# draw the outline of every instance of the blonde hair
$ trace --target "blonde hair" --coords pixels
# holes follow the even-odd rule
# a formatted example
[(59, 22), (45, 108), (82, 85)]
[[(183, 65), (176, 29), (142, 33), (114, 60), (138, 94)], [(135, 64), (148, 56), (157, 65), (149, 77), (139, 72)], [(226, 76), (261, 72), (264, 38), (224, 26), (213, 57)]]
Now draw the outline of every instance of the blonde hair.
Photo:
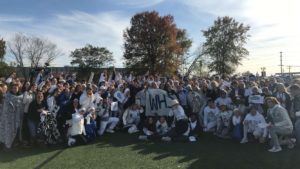
[(267, 97), (265, 100), (266, 103), (269, 99), (272, 103), (276, 104), (280, 104), (280, 102), (276, 99), (278, 98), (272, 97)]

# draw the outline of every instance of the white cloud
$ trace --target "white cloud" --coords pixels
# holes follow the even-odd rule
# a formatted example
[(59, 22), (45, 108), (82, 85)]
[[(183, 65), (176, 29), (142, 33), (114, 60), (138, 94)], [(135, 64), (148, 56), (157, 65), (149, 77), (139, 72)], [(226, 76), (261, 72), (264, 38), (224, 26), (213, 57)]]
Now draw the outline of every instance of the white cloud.
[[(235, 0), (217, 0), (213, 1), (207, 0), (187, 0), (179, 2), (183, 3), (189, 7), (190, 11), (196, 12), (205, 12), (215, 16), (215, 17), (220, 16), (228, 15), (237, 19), (237, 21), (242, 22), (251, 26), (250, 34), (251, 36), (246, 47), (250, 50), (250, 55), (247, 60), (244, 60), (243, 65), (238, 68), (238, 71), (245, 71), (249, 70), (254, 72), (259, 71), (261, 67), (266, 66), (269, 74), (274, 74), (275, 72), (279, 72), (279, 51), (284, 51), (283, 64), (288, 65), (295, 63), (297, 57), (300, 53), (300, 48), (296, 45), (300, 43), (300, 23), (298, 20), (300, 13), (299, 9), (300, 1), (294, 0), (245, 0), (241, 1)], [(295, 71), (299, 71), (295, 67)]]
[(59, 14), (55, 15), (51, 18), (42, 22), (35, 22), (22, 27), (19, 27), (14, 24), (8, 23), (4, 25), (6, 29), (0, 29), (0, 34), (5, 34), (4, 38), (9, 39), (17, 32), (22, 32), (32, 34), (46, 38), (58, 45), (59, 48), (63, 51), (64, 55), (57, 59), (54, 63), (55, 66), (60, 66), (69, 65), (70, 61), (69, 55), (74, 49), (82, 47), (87, 44), (90, 44), (98, 46), (105, 47), (113, 53), (116, 62), (115, 65), (118, 66), (122, 66), (122, 59), (123, 53), (122, 49), (123, 41), (123, 31), (129, 24), (130, 18), (122, 13), (115, 11), (103, 13), (93, 14), (78, 11), (74, 11), (69, 14)]
[(33, 18), (31, 17), (13, 16), (5, 15), (1, 15), (0, 18), (0, 23), (3, 22), (20, 22), (18, 23), (23, 22), (32, 22), (33, 20)]
[(154, 6), (159, 4), (165, 1), (166, 0), (121, 0), (123, 1), (117, 0), (113, 0), (113, 1), (118, 3), (122, 5), (131, 6), (137, 8), (142, 8)]

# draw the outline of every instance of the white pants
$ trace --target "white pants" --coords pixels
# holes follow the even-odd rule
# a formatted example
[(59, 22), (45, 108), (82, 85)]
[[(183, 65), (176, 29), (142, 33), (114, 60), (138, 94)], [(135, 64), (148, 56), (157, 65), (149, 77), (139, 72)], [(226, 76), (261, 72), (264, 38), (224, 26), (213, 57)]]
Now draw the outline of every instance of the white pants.
[(115, 128), (119, 121), (119, 118), (115, 117), (111, 117), (107, 120), (109, 121), (101, 121), (100, 124), (100, 128), (98, 132), (99, 132), (99, 135), (103, 135), (105, 130), (107, 127), (108, 126), (109, 126), (108, 128), (112, 130)]
[(256, 139), (264, 137), (268, 136), (267, 135), (267, 128), (263, 128), (255, 127), (255, 129), (249, 130), (249, 125), (247, 124), (245, 124), (243, 125), (244, 129), (244, 137), (242, 137), (246, 139), (247, 137), (247, 133), (252, 133), (253, 135)]
[(217, 126), (217, 122), (215, 121), (211, 121), (213, 122), (208, 122), (206, 128), (205, 127), (204, 131), (210, 131), (216, 127)]

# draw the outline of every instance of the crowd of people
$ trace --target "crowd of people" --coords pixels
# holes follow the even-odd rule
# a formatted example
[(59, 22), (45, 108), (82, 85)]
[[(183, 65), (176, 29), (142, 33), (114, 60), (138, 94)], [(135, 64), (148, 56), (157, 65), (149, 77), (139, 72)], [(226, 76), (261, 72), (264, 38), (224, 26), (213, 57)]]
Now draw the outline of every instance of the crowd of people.
[[(210, 77), (183, 78), (179, 76), (163, 77), (156, 75), (147, 74), (140, 76), (135, 76), (131, 73), (125, 76), (119, 72), (103, 70), (100, 74), (99, 80), (92, 77), (87, 81), (78, 79), (73, 75), (61, 74), (57, 76), (49, 75), (45, 77), (42, 69), (33, 81), (26, 81), (17, 77), (15, 72), (7, 78), (1, 78), (0, 85), (0, 143), (4, 150), (8, 150), (15, 146), (28, 146), (62, 144), (70, 146), (80, 145), (94, 142), (96, 138), (108, 133), (122, 132), (139, 133), (138, 139), (143, 140), (194, 142), (205, 136), (201, 133), (210, 133), (222, 139), (233, 139), (243, 144), (250, 142), (270, 145), (270, 152), (281, 152), (283, 145), (291, 149), (300, 142), (300, 79), (286, 79), (271, 77), (214, 75)], [(163, 115), (156, 114), (150, 115), (145, 114), (146, 94), (149, 89), (163, 89), (167, 94), (169, 99), (167, 112)]]

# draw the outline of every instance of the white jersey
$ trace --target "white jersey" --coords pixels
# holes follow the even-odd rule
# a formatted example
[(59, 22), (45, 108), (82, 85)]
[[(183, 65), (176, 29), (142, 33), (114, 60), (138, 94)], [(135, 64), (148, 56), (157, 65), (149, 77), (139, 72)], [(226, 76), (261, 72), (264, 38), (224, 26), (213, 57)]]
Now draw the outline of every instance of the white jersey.
[(206, 126), (208, 123), (213, 122), (217, 122), (217, 120), (219, 113), (219, 109), (217, 107), (213, 108), (211, 108), (208, 106), (206, 106), (204, 110), (204, 125)]
[(254, 114), (254, 116), (250, 113), (247, 114), (244, 120), (245, 123), (245, 120), (248, 124), (249, 131), (254, 131), (255, 129), (256, 128), (257, 128), (260, 123), (265, 124), (266, 122), (263, 116), (264, 115), (262, 115), (258, 112), (257, 111), (255, 116)]

